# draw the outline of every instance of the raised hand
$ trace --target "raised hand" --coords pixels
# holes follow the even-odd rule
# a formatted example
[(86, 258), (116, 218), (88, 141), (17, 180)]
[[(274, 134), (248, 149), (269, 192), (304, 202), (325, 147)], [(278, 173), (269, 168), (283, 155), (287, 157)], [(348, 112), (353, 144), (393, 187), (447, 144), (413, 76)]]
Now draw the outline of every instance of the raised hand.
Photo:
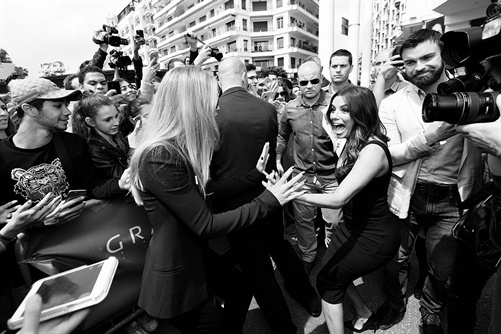
[(305, 180), (301, 180), (305, 172), (300, 173), (294, 177), (290, 181), (286, 181), (291, 175), (293, 171), (293, 166), (287, 170), (279, 180), (274, 184), (269, 186), (267, 189), (275, 196), (282, 206), (290, 201), (295, 199), (302, 195), (307, 191), (304, 190), (298, 191), (298, 189), (301, 189), (305, 183)]

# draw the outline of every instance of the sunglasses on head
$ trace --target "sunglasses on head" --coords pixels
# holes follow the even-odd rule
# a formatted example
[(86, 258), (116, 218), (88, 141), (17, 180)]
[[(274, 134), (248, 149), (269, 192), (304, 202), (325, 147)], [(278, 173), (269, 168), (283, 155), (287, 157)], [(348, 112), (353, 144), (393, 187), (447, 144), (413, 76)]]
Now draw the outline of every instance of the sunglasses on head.
[(320, 81), (320, 79), (318, 78), (314, 78), (316, 79), (308, 80), (299, 81), (299, 85), (302, 86), (307, 86), (310, 81), (312, 85), (315, 85), (319, 83)]

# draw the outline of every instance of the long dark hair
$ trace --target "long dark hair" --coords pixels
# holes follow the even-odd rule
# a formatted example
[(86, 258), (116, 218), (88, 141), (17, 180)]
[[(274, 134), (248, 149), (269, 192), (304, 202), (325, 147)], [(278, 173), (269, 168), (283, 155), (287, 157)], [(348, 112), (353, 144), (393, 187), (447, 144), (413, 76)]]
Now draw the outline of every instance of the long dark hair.
[(98, 112), (101, 107), (106, 106), (113, 106), (113, 103), (108, 97), (101, 94), (94, 94), (90, 95), (85, 95), (78, 102), (75, 106), (74, 110), (72, 114), (72, 122), (73, 132), (81, 136), (88, 141), (89, 141), (95, 129), (90, 127), (86, 124), (85, 119), (87, 117), (94, 119)]
[(386, 135), (386, 130), (378, 115), (378, 108), (373, 93), (367, 88), (356, 86), (349, 86), (340, 90), (331, 98), (326, 115), (329, 122), (332, 125), (331, 115), (333, 111), (332, 104), (335, 97), (339, 96), (343, 97), (349, 113), (354, 122), (351, 132), (348, 137), (345, 149), (347, 153), (347, 158), (343, 165), (352, 165), (357, 159), (360, 151), (364, 148), (371, 137), (375, 137), (386, 143), (390, 140)]
[[(7, 111), (8, 115), (7, 120), (7, 128), (5, 129), (5, 133), (8, 137), (9, 136), (16, 133), (17, 131), (16, 127), (11, 118), (10, 112)], [(3, 98), (0, 97), (0, 101), (7, 107), (7, 103), (5, 102)]]

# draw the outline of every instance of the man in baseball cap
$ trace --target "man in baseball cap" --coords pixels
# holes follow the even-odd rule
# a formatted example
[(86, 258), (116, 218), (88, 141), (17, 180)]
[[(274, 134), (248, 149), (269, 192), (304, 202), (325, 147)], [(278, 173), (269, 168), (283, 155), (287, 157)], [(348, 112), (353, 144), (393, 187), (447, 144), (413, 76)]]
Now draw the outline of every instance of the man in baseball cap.
[[(20, 204), (25, 201), (39, 202), (48, 193), (65, 198), (69, 189), (87, 189), (90, 194), (99, 181), (94, 174), (92, 165), (85, 140), (77, 135), (65, 132), (71, 112), (67, 108), (70, 101), (78, 100), (82, 95), (81, 91), (60, 89), (52, 82), (43, 78), (28, 78), (9, 82), (9, 87), (13, 103), (20, 121), (17, 133), (0, 142), (0, 160), (4, 161), (0, 173), (0, 205), (13, 200), (18, 200)], [(80, 214), (84, 205), (84, 197), (74, 199), (61, 206), (55, 218), (60, 222), (71, 220)]]
[(66, 130), (70, 117), (71, 113), (67, 106), (70, 101), (80, 100), (82, 93), (76, 90), (67, 90), (59, 88), (56, 84), (47, 79), (41, 78), (29, 78), (25, 79), (10, 81), (9, 86), (13, 107), (15, 108), (18, 119), (22, 122), (26, 115), (28, 115), (28, 123), (37, 123), (41, 121), (47, 123), (47, 117), (50, 113), (50, 120), (53, 124), (44, 124), (52, 130)]

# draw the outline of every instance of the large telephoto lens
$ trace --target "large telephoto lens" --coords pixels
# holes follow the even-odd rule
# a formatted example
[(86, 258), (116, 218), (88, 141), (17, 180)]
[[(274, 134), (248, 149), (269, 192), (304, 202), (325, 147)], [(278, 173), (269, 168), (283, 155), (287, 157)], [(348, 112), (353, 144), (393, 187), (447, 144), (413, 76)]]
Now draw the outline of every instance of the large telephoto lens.
[(451, 124), (458, 124), (458, 125), (475, 123), (492, 122), (499, 118), (500, 113), (496, 105), (496, 99), (498, 93), (453, 92), (453, 94), (447, 95), (442, 95), (431, 93), (427, 94), (424, 101), (422, 109), (422, 117), (424, 122), (444, 121)]

